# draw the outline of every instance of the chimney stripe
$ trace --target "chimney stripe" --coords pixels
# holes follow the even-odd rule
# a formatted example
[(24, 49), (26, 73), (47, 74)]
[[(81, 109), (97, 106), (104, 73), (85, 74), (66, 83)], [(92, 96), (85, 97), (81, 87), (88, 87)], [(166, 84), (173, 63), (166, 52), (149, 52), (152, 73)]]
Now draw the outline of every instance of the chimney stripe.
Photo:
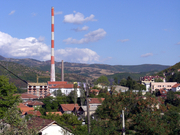
[(51, 12), (51, 79), (50, 80), (51, 82), (55, 81), (55, 67), (54, 52), (54, 7), (52, 7)]

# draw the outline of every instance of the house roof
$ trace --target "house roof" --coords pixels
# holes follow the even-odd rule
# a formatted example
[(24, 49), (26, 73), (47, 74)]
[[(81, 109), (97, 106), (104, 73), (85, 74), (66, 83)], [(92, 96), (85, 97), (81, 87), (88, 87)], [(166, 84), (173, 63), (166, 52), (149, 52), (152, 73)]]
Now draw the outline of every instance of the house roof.
[(33, 117), (32, 119), (27, 122), (28, 129), (29, 127), (30, 129), (34, 128), (39, 131), (40, 130), (46, 127), (47, 126), (52, 124), (56, 122), (55, 121), (47, 119), (43, 119), (38, 117)]
[(52, 88), (74, 88), (74, 84), (58, 84), (60, 85), (52, 86), (50, 87)]
[(101, 104), (102, 102), (103, 100), (104, 102), (105, 98), (89, 98), (89, 104)]
[(33, 95), (31, 94), (24, 93), (20, 94), (13, 94), (16, 95), (21, 95), (19, 96), (23, 99), (38, 99), (38, 96)]
[[(38, 132), (42, 132), (43, 130), (47, 128), (53, 124), (56, 124), (60, 126), (59, 124), (55, 123), (57, 122), (52, 120), (46, 119), (45, 119), (38, 117), (33, 117), (32, 119), (27, 122), (27, 124), (28, 128), (32, 129), (33, 128), (36, 130), (38, 130)], [(72, 133), (72, 131), (67, 128), (63, 126), (61, 126), (63, 128)]]
[(48, 81), (48, 85), (52, 85), (53, 84), (57, 85), (62, 84), (67, 84), (67, 82), (65, 81), (53, 81), (55, 82)]
[(162, 95), (166, 95), (167, 93), (167, 91), (163, 88), (161, 89), (159, 89), (160, 94)]
[(34, 111), (34, 108), (33, 107), (29, 107), (21, 103), (20, 102), (18, 107), (17, 105), (18, 109), (19, 107), (22, 113), (23, 114), (24, 114), (29, 111)]
[(46, 115), (51, 114), (60, 115), (61, 117), (62, 113), (60, 112), (46, 112)]
[(89, 91), (92, 93), (93, 92), (97, 92), (98, 94), (99, 90), (95, 89), (93, 89)]
[(29, 111), (25, 113), (38, 116), (42, 116), (41, 115), (40, 111)]
[(29, 100), (29, 101), (23, 103), (25, 104), (34, 106), (39, 105), (44, 105), (44, 103), (39, 101), (33, 101)]
[(180, 86), (180, 83), (176, 83), (178, 84), (173, 85), (172, 88), (176, 88), (176, 87)]
[(61, 108), (62, 106), (63, 111), (73, 111), (74, 107), (79, 107), (79, 105), (77, 104), (60, 104)]

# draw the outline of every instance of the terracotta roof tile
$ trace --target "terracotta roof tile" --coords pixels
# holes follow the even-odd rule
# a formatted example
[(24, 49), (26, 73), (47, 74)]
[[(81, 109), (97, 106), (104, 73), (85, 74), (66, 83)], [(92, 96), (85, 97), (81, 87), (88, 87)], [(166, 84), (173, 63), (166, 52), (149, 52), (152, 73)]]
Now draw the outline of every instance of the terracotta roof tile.
[(48, 81), (48, 85), (51, 84), (52, 85), (53, 84), (57, 85), (62, 84), (67, 84), (67, 82), (65, 81), (53, 81), (55, 82)]
[(77, 104), (60, 104), (61, 108), (62, 106), (63, 111), (73, 111), (74, 107), (79, 107), (79, 105)]
[(180, 86), (180, 83), (176, 83), (178, 84), (173, 85), (172, 88), (176, 88), (176, 87)]
[(89, 98), (89, 104), (99, 104), (103, 103), (101, 102), (105, 100), (105, 98), (99, 98), (101, 99), (97, 98)]
[(28, 111), (27, 114), (29, 114), (37, 116), (41, 116), (41, 113), (38, 111)]
[(100, 91), (96, 89), (92, 89), (92, 90), (89, 91), (91, 92), (98, 92)]
[(55, 122), (55, 121), (47, 119), (43, 119), (38, 117), (33, 117), (32, 119), (27, 122), (28, 129), (29, 127), (30, 129), (34, 128), (39, 131), (40, 130), (52, 123)]
[(29, 107), (21, 103), (20, 103), (18, 107), (18, 109), (19, 107), (22, 113), (23, 114), (24, 114), (29, 111), (34, 111), (34, 108), (33, 107)]
[(39, 101), (28, 101), (26, 102), (23, 103), (25, 104), (34, 106), (39, 105), (44, 105), (44, 103)]

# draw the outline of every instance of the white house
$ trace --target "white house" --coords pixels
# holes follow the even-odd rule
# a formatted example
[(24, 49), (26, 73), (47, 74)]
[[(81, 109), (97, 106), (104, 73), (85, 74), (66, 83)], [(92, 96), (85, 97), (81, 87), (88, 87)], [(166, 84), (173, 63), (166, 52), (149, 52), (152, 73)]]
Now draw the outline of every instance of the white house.
[(65, 127), (63, 127), (57, 124), (55, 121), (47, 119), (43, 119), (38, 117), (33, 117), (32, 119), (28, 121), (27, 126), (28, 124), (28, 128), (32, 129), (33, 127), (36, 131), (37, 129), (38, 134), (43, 135), (65, 135), (63, 134), (69, 135), (73, 135), (71, 130), (70, 130)]
[(180, 83), (176, 84), (172, 86), (172, 91), (176, 92), (179, 91), (180, 91)]

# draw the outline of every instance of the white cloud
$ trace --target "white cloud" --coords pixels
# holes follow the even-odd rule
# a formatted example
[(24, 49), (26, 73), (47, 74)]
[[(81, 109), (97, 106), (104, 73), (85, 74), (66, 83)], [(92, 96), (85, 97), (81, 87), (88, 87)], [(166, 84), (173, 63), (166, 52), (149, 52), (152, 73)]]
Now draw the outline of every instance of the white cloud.
[(40, 36), (38, 39), (39, 42), (43, 42), (45, 39), (45, 37)]
[(55, 55), (58, 61), (61, 61), (62, 59), (71, 62), (89, 63), (92, 63), (96, 61), (96, 62), (99, 61), (99, 55), (95, 52), (87, 48), (80, 49), (78, 48), (68, 48), (64, 49), (60, 49), (56, 51)]
[(180, 45), (180, 42), (179, 42), (177, 43), (176, 44), (176, 45)]
[(120, 39), (122, 40), (117, 40), (123, 43), (129, 41), (129, 39)]
[(62, 14), (64, 12), (60, 11), (58, 11), (53, 14), (57, 15)]
[(63, 21), (67, 23), (81, 24), (85, 22), (92, 21), (97, 21), (97, 20), (93, 18), (96, 17), (92, 14), (88, 17), (84, 18), (84, 15), (81, 13), (77, 12), (77, 13), (74, 11), (75, 14), (69, 14), (64, 16), (64, 20)]
[[(1, 32), (0, 33), (0, 55), (3, 55), (4, 57), (19, 58), (31, 58), (41, 60), (50, 60), (51, 50), (46, 44), (45, 44), (41, 42), (45, 39), (43, 37), (39, 37), (39, 39), (33, 38), (35, 37), (30, 37), (23, 39), (14, 38), (12, 37), (8, 34)], [(99, 59), (99, 55), (95, 52), (87, 48), (82, 49), (74, 48), (65, 48), (67, 49), (63, 49), (55, 50), (55, 59), (56, 61), (60, 61), (63, 59), (64, 61), (73, 62), (77, 62), (90, 63), (97, 62)]]
[(75, 29), (71, 29), (77, 32), (84, 31), (86, 31), (90, 28), (87, 26), (83, 26), (85, 27), (79, 28), (79, 27)]
[(83, 36), (85, 37), (79, 40), (75, 39), (74, 39), (71, 37), (64, 40), (62, 41), (65, 42), (67, 44), (82, 44), (86, 43), (93, 42), (97, 41), (101, 39), (106, 35), (106, 31), (103, 30), (105, 29), (101, 29), (100, 27), (100, 29), (90, 32), (87, 34)]
[(9, 15), (11, 15), (15, 13), (15, 10), (14, 10), (10, 12)]
[(145, 53), (147, 54), (142, 54), (141, 57), (146, 57), (153, 56), (153, 53)]

